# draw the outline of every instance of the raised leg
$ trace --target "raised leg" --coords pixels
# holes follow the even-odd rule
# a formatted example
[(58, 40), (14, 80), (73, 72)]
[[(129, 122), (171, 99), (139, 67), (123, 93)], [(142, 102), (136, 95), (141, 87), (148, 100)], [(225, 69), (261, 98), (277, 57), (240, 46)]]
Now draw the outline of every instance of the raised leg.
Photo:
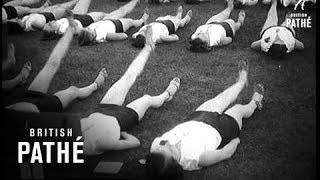
[(237, 82), (233, 85), (225, 90), (213, 99), (207, 101), (201, 105), (195, 110), (197, 111), (203, 111), (216, 112), (220, 114), (236, 99), (238, 95), (247, 83), (248, 65), (246, 61), (240, 61), (239, 66), (239, 78)]
[(151, 38), (152, 38), (152, 30), (150, 26), (148, 26), (146, 33), (146, 44), (145, 46), (138, 55), (132, 62), (122, 77), (114, 84), (112, 86), (107, 92), (105, 96), (103, 98), (100, 103), (103, 104), (111, 104), (122, 105), (124, 101), (129, 90), (134, 83), (136, 79), (142, 72), (149, 57), (151, 53), (155, 47), (153, 42)]
[(64, 3), (58, 4), (57, 4), (50, 6), (47, 7), (42, 10), (41, 12), (50, 12), (54, 11), (54, 10), (59, 8), (64, 9), (70, 9), (74, 8), (76, 4), (77, 4), (79, 0), (72, 0)]
[(87, 14), (91, 3), (91, 0), (79, 0), (77, 4), (75, 6), (72, 11), (75, 14)]
[(145, 13), (143, 15), (140, 19), (136, 20), (129, 18), (123, 18), (119, 19), (121, 22), (122, 23), (124, 32), (126, 32), (129, 28), (133, 27), (137, 27), (135, 28), (142, 26), (140, 25), (146, 24), (146, 22), (149, 17), (149, 10), (145, 10)]
[(41, 7), (37, 8), (32, 8), (21, 6), (15, 6), (15, 8), (19, 17), (23, 17), (23, 16), (28, 14), (41, 12), (42, 10), (49, 6), (49, 2), (46, 1)]
[(70, 86), (69, 88), (55, 93), (54, 95), (58, 97), (63, 106), (63, 108), (66, 108), (70, 103), (76, 99), (83, 99), (88, 97), (89, 96), (100, 87), (104, 82), (107, 76), (107, 73), (104, 67), (99, 73), (99, 74), (93, 83), (88, 86), (81, 88), (76, 87), (74, 86)]
[(183, 27), (189, 23), (192, 17), (192, 10), (189, 10), (186, 15), (183, 19), (181, 19), (180, 23), (180, 27)]
[(270, 8), (268, 12), (267, 18), (264, 24), (260, 34), (266, 29), (272, 26), (276, 26), (278, 23), (277, 8), (276, 10), (277, 6), (277, 0), (272, 0), (272, 3)]
[(29, 6), (34, 4), (39, 3), (42, 1), (40, 0), (14, 0), (12, 1), (7, 2), (3, 5), (8, 6)]
[(233, 2), (235, 1), (233, 0), (228, 0), (228, 2), (227, 0), (228, 4), (227, 8), (223, 10), (223, 11), (216, 15), (215, 15), (209, 19), (206, 23), (207, 24), (213, 22), (222, 22), (227, 19), (229, 18), (230, 14), (232, 11), (234, 7)]
[(180, 79), (178, 78), (174, 78), (170, 83), (167, 89), (161, 94), (157, 96), (144, 95), (144, 96), (138, 99), (137, 99), (126, 106), (134, 110), (138, 113), (139, 119), (140, 120), (142, 119), (145, 113), (150, 107), (154, 108), (158, 108), (160, 107), (166, 102), (170, 101), (179, 88), (180, 84)]
[(252, 99), (249, 103), (245, 105), (237, 104), (232, 107), (224, 113), (232, 117), (236, 120), (238, 124), (240, 129), (242, 128), (242, 119), (251, 117), (254, 112), (256, 109), (256, 108), (260, 106), (261, 108), (261, 103), (263, 96), (264, 92), (264, 88), (262, 84), (257, 84), (256, 87), (260, 89), (259, 90), (255, 90), (254, 95), (253, 93)]
[(133, 0), (131, 1), (118, 9), (114, 11), (112, 11), (112, 12), (105, 15), (104, 19), (118, 19), (122, 18), (127, 14), (131, 12), (139, 1), (140, 0)]
[(59, 41), (53, 50), (48, 60), (45, 65), (33, 81), (29, 87), (28, 90), (38, 91), (40, 92), (47, 93), (50, 84), (53, 78), (60, 66), (61, 61), (65, 56), (73, 37), (75, 29), (75, 22), (69, 22), (69, 27), (67, 31)]
[(245, 19), (245, 11), (241, 10), (238, 15), (238, 19), (236, 23), (234, 20), (230, 19), (225, 20), (225, 22), (227, 22), (231, 27), (233, 31), (233, 35), (237, 34), (236, 33), (240, 28), (243, 24)]

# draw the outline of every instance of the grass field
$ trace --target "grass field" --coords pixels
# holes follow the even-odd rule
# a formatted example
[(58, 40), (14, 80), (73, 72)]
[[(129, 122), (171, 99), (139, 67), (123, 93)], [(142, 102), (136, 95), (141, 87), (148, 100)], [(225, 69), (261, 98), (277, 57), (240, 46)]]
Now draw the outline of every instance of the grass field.
[[(209, 179), (214, 176), (230, 177), (253, 176), (271, 177), (278, 178), (285, 177), (312, 179), (316, 171), (315, 165), (316, 99), (316, 61), (315, 28), (316, 16), (312, 17), (312, 29), (296, 29), (297, 38), (305, 44), (305, 50), (288, 55), (283, 59), (275, 60), (260, 52), (256, 52), (250, 49), (250, 44), (258, 39), (260, 31), (266, 18), (269, 7), (259, 3), (252, 7), (245, 7), (246, 13), (246, 18), (243, 28), (237, 33), (233, 43), (227, 46), (215, 49), (209, 53), (193, 53), (187, 50), (187, 40), (199, 25), (203, 24), (213, 15), (218, 13), (225, 8), (225, 1), (219, 0), (198, 5), (186, 5), (182, 0), (164, 5), (153, 5), (140, 3), (128, 17), (137, 18), (141, 16), (145, 7), (149, 7), (151, 14), (149, 22), (153, 21), (159, 16), (167, 14), (175, 14), (177, 7), (182, 3), (185, 14), (188, 9), (193, 9), (193, 17), (189, 25), (177, 32), (180, 40), (174, 43), (157, 45), (155, 52), (151, 56), (142, 75), (139, 77), (127, 96), (126, 103), (131, 101), (145, 94), (156, 95), (162, 92), (167, 86), (170, 80), (176, 76), (181, 78), (181, 88), (172, 101), (157, 109), (152, 109), (147, 112), (141, 124), (129, 132), (139, 138), (142, 144), (139, 148), (121, 152), (117, 159), (125, 163), (117, 177), (132, 177), (144, 175), (144, 166), (137, 162), (146, 155), (154, 138), (164, 133), (183, 121), (184, 117), (189, 114), (203, 102), (213, 97), (235, 82), (238, 74), (237, 69), (238, 60), (246, 59), (250, 62), (249, 79), (249, 86), (242, 91), (235, 103), (248, 103), (253, 92), (253, 84), (258, 81), (264, 83), (266, 90), (263, 111), (256, 111), (252, 118), (244, 121), (243, 128), (240, 136), (241, 142), (232, 158), (211, 167), (193, 172), (185, 172), (185, 179)], [(99, 70), (103, 67), (107, 68), (109, 76), (104, 86), (90, 97), (84, 100), (76, 100), (65, 112), (79, 113), (83, 116), (87, 116), (93, 111), (104, 94), (113, 83), (120, 78), (139, 50), (131, 46), (130, 39), (124, 41), (104, 43), (93, 46), (79, 47), (76, 37), (72, 43), (71, 47), (51, 85), (50, 93), (67, 88), (71, 85), (81, 87), (89, 84), (94, 80)], [(57, 41), (40, 41), (42, 33), (32, 32), (19, 35), (9, 36), (8, 40), (14, 43), (16, 50), (17, 65), (11, 73), (3, 77), (8, 79), (18, 73), (24, 62), (31, 61), (33, 69), (26, 87), (36, 75), (45, 63)], [(93, 0), (89, 11), (100, 11), (109, 12), (124, 4), (115, 0), (105, 1)], [(287, 11), (293, 8), (282, 8), (278, 10), (279, 21), (282, 22)], [(237, 18), (239, 10), (235, 10), (231, 15), (233, 19)], [(138, 29), (132, 29), (128, 33), (129, 37)], [(98, 158), (108, 158), (108, 152)]]

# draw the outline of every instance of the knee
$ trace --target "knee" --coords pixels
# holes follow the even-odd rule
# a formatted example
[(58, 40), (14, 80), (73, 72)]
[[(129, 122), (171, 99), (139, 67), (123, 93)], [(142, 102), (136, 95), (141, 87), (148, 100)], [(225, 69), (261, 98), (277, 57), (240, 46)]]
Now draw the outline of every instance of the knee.
[(70, 86), (68, 89), (68, 91), (69, 91), (73, 94), (79, 94), (79, 90), (80, 91), (78, 87), (74, 86)]

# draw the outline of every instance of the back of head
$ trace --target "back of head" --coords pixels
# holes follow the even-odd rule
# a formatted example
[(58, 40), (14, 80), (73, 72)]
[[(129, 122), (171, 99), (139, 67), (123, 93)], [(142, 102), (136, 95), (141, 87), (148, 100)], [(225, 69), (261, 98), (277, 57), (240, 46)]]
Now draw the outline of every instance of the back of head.
[(95, 37), (94, 37), (95, 35), (89, 31), (85, 29), (81, 30), (81, 31), (78, 38), (79, 45), (82, 46), (89, 45), (93, 43)]
[(144, 36), (140, 34), (138, 35), (137, 35), (135, 39), (133, 39), (132, 45), (135, 47), (139, 48), (143, 48), (145, 44), (146, 40), (145, 36)]
[(199, 38), (195, 38), (195, 39), (190, 41), (189, 43), (191, 44), (190, 49), (193, 52), (208, 52), (212, 50), (212, 47), (208, 46), (206, 42), (204, 42)]
[(284, 44), (272, 44), (268, 51), (268, 53), (271, 57), (276, 58), (282, 57), (282, 56), (286, 55), (287, 49), (286, 45)]
[(147, 156), (146, 167), (146, 171), (149, 178), (156, 179), (178, 179), (178, 178), (183, 176), (183, 170), (180, 164), (175, 160), (171, 157), (167, 157), (164, 155), (160, 153), (151, 153)]

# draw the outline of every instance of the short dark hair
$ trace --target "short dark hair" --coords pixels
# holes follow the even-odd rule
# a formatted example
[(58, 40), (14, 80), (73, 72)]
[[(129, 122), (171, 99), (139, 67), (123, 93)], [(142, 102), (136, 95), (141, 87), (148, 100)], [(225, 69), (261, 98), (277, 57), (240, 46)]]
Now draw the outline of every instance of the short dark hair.
[(190, 49), (191, 51), (196, 52), (208, 52), (212, 50), (212, 46), (211, 48), (207, 43), (202, 41), (200, 38), (195, 38), (194, 40), (190, 40), (189, 43), (191, 44)]
[(93, 34), (87, 30), (84, 29), (82, 30), (81, 31), (78, 38), (78, 42), (80, 46), (84, 46), (89, 45), (93, 43), (94, 43), (94, 38), (95, 38)]
[(160, 153), (151, 153), (147, 156), (146, 161), (146, 168), (147, 176), (153, 179), (159, 179), (168, 178), (172, 179), (173, 178), (175, 179), (183, 176), (183, 170), (180, 164), (172, 157), (169, 158), (164, 155)]
[(56, 33), (53, 31), (47, 31), (45, 30), (43, 31), (42, 40), (51, 40), (61, 38), (59, 37), (63, 36)]
[(285, 44), (272, 44), (269, 49), (268, 52), (268, 54), (272, 57), (277, 58), (281, 57), (285, 55), (287, 51), (287, 48)]
[(143, 48), (145, 44), (146, 40), (145, 36), (144, 36), (140, 34), (136, 36), (137, 37), (133, 39), (132, 45), (135, 47), (139, 48)]

